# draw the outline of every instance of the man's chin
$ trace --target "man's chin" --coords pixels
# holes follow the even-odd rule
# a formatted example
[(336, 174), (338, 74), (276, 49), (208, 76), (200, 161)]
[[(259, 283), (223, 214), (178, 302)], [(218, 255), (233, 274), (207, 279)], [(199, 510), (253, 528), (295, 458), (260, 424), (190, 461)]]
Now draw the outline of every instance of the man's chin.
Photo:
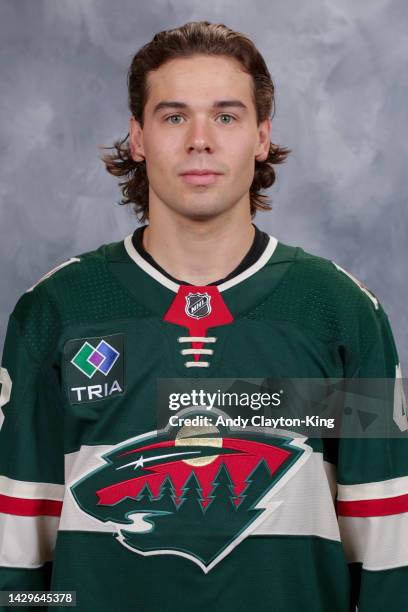
[(203, 221), (210, 220), (220, 216), (229, 210), (232, 206), (226, 206), (225, 201), (222, 204), (197, 202), (192, 201), (184, 204), (181, 206), (177, 206), (177, 212), (184, 217), (192, 220)]
[(225, 209), (221, 209), (211, 209), (203, 210), (205, 209), (194, 210), (190, 209), (181, 211), (182, 216), (191, 220), (199, 221), (203, 222), (212, 220), (222, 215), (225, 211)]

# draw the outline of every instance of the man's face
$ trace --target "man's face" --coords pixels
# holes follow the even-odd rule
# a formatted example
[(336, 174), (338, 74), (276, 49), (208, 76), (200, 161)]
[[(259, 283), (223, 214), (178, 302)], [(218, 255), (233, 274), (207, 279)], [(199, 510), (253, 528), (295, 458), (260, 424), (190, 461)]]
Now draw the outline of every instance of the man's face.
[[(210, 219), (236, 206), (242, 206), (249, 211), (249, 189), (253, 180), (255, 159), (264, 160), (269, 152), (271, 123), (269, 119), (257, 126), (256, 111), (252, 97), (252, 78), (240, 68), (240, 64), (231, 58), (197, 55), (187, 59), (175, 59), (163, 65), (156, 71), (148, 74), (149, 95), (145, 108), (145, 117), (143, 130), (134, 118), (130, 118), (130, 140), (132, 156), (137, 162), (145, 157), (149, 186), (149, 207), (158, 201), (175, 212), (191, 219)], [(193, 170), (208, 170), (213, 173), (200, 176), (183, 174)]]

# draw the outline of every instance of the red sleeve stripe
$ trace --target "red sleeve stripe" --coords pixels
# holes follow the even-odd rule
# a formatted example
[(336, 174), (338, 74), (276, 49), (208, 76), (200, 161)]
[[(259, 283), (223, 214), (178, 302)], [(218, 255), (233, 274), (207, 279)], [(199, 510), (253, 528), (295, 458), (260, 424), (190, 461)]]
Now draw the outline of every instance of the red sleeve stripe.
[(0, 512), (7, 514), (22, 516), (60, 516), (62, 509), (62, 502), (60, 501), (43, 499), (28, 499), (12, 497), (0, 494)]
[(353, 501), (337, 501), (337, 511), (339, 516), (362, 517), (370, 517), (400, 514), (408, 511), (408, 494), (380, 499), (363, 500)]

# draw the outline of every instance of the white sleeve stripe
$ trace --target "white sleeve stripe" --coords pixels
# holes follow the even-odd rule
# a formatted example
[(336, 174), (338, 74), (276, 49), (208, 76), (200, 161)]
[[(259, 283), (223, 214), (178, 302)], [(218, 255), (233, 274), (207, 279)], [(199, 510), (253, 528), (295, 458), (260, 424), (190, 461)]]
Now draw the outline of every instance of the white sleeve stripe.
[(40, 516), (36, 517), (24, 517), (12, 515), (3, 515), (0, 525), (0, 567), (18, 568), (25, 569), (34, 569), (40, 567), (46, 562), (52, 560), (54, 552), (59, 522), (59, 517)]
[(338, 490), (337, 499), (340, 501), (353, 501), (390, 498), (408, 494), (408, 476), (401, 477), (375, 482), (361, 484), (347, 485), (338, 484)]
[(365, 570), (378, 571), (408, 566), (408, 548), (406, 544), (408, 540), (408, 513), (383, 517), (351, 517), (339, 516), (338, 520), (343, 545), (348, 563), (357, 562), (362, 563)]
[(0, 476), (0, 494), (15, 498), (34, 499), (42, 499), (62, 501), (64, 497), (65, 486), (61, 484), (45, 483), (29, 482), (12, 479), (4, 476)]

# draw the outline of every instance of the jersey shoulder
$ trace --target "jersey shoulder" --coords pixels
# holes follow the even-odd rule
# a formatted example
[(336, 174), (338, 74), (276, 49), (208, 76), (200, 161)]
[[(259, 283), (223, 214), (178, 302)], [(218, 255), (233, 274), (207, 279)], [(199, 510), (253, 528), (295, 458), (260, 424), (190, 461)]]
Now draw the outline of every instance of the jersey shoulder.
[(121, 241), (102, 245), (96, 249), (76, 255), (62, 262), (47, 272), (19, 298), (11, 315), (18, 325), (21, 333), (32, 352), (39, 353), (37, 358), (44, 358), (52, 349), (66, 326), (80, 326), (88, 322), (109, 321), (135, 313), (137, 306), (125, 289), (110, 272), (107, 263), (108, 255), (121, 249)]
[(99, 248), (75, 255), (59, 263), (45, 273), (30, 287), (24, 292), (17, 303), (16, 307), (23, 303), (28, 304), (42, 298), (47, 294), (60, 293), (68, 289), (71, 283), (75, 283), (78, 290), (80, 283), (90, 282), (92, 278), (104, 273), (105, 267), (106, 251), (115, 246), (116, 242), (111, 244), (101, 245)]
[(280, 246), (290, 254), (290, 264), (277, 287), (273, 289), (268, 299), (256, 309), (255, 317), (285, 321), (295, 325), (300, 329), (327, 342), (352, 343), (358, 338), (366, 338), (368, 342), (381, 324), (382, 319), (386, 316), (378, 298), (360, 279), (334, 261), (311, 253), (299, 247), (290, 247), (281, 243)]
[(335, 261), (330, 259), (315, 255), (298, 247), (293, 274), (304, 279), (303, 283), (308, 284), (330, 295), (336, 301), (354, 299), (367, 307), (376, 310), (380, 310), (381, 306), (378, 298), (358, 277)]
[(320, 283), (327, 291), (333, 292), (338, 298), (343, 294), (345, 298), (349, 295), (359, 296), (364, 304), (369, 306), (371, 301), (372, 306), (375, 310), (379, 310), (381, 306), (377, 296), (356, 276), (351, 272), (343, 267), (335, 261), (324, 257), (318, 256), (299, 248), (296, 259), (298, 273), (304, 275), (307, 280)]

